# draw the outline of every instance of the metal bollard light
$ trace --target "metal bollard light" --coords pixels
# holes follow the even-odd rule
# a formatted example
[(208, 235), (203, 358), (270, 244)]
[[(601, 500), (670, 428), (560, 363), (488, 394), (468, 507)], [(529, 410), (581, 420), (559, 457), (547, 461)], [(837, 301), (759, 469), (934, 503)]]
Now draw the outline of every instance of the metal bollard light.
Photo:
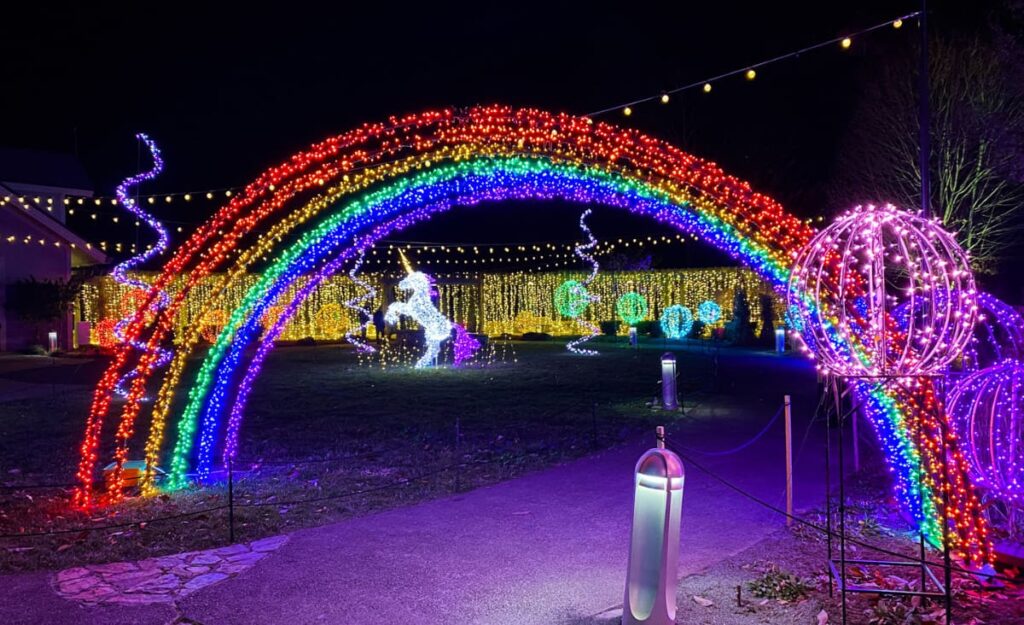
[(776, 328), (775, 331), (775, 351), (779, 353), (785, 352), (785, 330), (782, 328)]
[(638, 338), (637, 327), (631, 326), (628, 331), (628, 335), (629, 341), (630, 346), (634, 348), (638, 348)]
[(662, 380), (662, 409), (673, 411), (679, 410), (678, 396), (676, 382), (676, 359), (674, 354), (670, 352), (665, 352), (661, 358)]
[(623, 612), (622, 625), (671, 625), (675, 624), (678, 575), (679, 534), (684, 477), (684, 468), (678, 456), (664, 448), (664, 427), (658, 426), (658, 446), (642, 455), (636, 466), (634, 508)]

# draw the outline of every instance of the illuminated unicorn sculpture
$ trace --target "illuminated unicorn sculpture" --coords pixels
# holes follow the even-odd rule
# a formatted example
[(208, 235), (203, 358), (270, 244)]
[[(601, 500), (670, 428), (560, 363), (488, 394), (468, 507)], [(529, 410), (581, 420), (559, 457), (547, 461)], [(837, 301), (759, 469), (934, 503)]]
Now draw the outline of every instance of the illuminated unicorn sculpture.
[(399, 282), (398, 289), (412, 292), (407, 301), (389, 304), (384, 320), (389, 324), (396, 324), (402, 316), (410, 317), (423, 327), (427, 349), (415, 364), (415, 368), (424, 368), (433, 365), (440, 350), (440, 343), (450, 338), (453, 328), (456, 332), (455, 349), (457, 366), (480, 347), (479, 342), (469, 335), (463, 327), (448, 320), (433, 304), (432, 297), (434, 286), (432, 279), (425, 273), (413, 270), (404, 254), (400, 251), (401, 259), (408, 275)]

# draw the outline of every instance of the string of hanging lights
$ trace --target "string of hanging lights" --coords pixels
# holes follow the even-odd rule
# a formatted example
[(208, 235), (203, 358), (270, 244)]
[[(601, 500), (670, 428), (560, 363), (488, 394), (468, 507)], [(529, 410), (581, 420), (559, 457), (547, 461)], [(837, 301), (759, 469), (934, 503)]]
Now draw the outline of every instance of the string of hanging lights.
[(586, 116), (591, 118), (611, 112), (619, 111), (628, 118), (632, 115), (637, 105), (657, 102), (663, 104), (669, 104), (672, 96), (686, 91), (699, 90), (707, 95), (713, 92), (715, 82), (741, 76), (747, 81), (754, 81), (758, 76), (758, 70), (783, 61), (795, 59), (810, 52), (837, 46), (842, 50), (849, 50), (852, 46), (854, 39), (886, 28), (901, 29), (905, 21), (920, 16), (921, 11), (915, 11), (862, 29), (848, 34), (831, 38), (760, 61), (730, 70), (651, 95), (638, 98), (590, 112)]
[[(714, 85), (724, 80), (741, 77), (748, 82), (760, 78), (759, 70), (781, 62), (796, 59), (811, 52), (837, 47), (843, 51), (852, 49), (855, 40), (883, 29), (901, 30), (905, 23), (921, 16), (921, 11), (913, 11), (846, 34), (833, 37), (765, 59), (655, 93), (598, 109), (583, 116), (590, 118), (618, 111), (626, 117), (631, 116), (639, 105), (651, 103), (670, 104), (673, 96), (684, 92), (698, 90), (706, 95), (714, 92)], [(171, 192), (139, 196), (138, 201), (151, 205), (185, 202), (212, 202), (216, 200), (229, 199), (245, 190), (241, 185), (219, 188)], [(65, 196), (62, 201), (66, 207), (105, 206), (117, 207), (119, 203), (117, 196)], [(54, 198), (22, 196), (18, 197), (7, 196), (0, 199), (0, 205), (14, 200), (23, 204), (32, 201), (38, 206), (46, 205), (52, 212)], [(270, 185), (269, 190), (274, 191), (274, 185)]]

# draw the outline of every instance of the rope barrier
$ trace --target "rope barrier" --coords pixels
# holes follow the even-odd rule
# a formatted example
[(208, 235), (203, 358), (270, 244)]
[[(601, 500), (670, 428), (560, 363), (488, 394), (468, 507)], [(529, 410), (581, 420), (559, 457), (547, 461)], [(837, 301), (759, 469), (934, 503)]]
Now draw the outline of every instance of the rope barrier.
[[(666, 438), (666, 447), (678, 455), (686, 462), (733, 491), (767, 509), (833, 538), (840, 538), (839, 534), (824, 527), (795, 515), (790, 515), (784, 510), (746, 491), (707, 468), (683, 452), (681, 447)], [(879, 553), (913, 562), (923, 562), (916, 557), (904, 554), (848, 536), (845, 541)], [(950, 570), (974, 577), (981, 577), (1014, 583), (1020, 583), (1017, 579), (995, 573), (980, 572), (951, 565)], [(943, 567), (945, 563), (926, 560), (922, 564)]]
[(734, 448), (722, 451), (714, 452), (707, 452), (690, 448), (685, 448), (693, 453), (697, 453), (704, 456), (721, 457), (731, 455), (739, 452), (749, 447), (755, 443), (766, 434), (782, 414), (785, 406), (780, 406), (775, 414), (771, 419), (754, 437)]
[(216, 506), (194, 511), (161, 517), (102, 526), (97, 526), (73, 528), (40, 532), (18, 533), (0, 535), (0, 539), (7, 539), (48, 536), (117, 529), (166, 521), (195, 516), (229, 508), (227, 504)]

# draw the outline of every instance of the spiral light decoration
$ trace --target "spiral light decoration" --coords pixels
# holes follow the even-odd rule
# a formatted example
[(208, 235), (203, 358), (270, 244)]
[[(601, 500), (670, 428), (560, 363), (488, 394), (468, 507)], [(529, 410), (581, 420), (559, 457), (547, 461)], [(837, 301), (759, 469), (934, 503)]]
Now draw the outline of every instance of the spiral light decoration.
[[(157, 235), (157, 243), (150, 248), (116, 265), (111, 272), (111, 276), (120, 284), (146, 292), (151, 288), (148, 283), (128, 276), (128, 271), (144, 263), (167, 249), (169, 241), (168, 232), (161, 222), (141, 209), (129, 194), (131, 188), (154, 178), (162, 172), (164, 164), (160, 151), (155, 142), (144, 133), (138, 133), (135, 137), (149, 149), (153, 163), (152, 169), (127, 178), (117, 186), (115, 192), (118, 202), (136, 218), (146, 223)], [(143, 319), (149, 319), (168, 304), (169, 298), (165, 291), (160, 290), (151, 304), (132, 311), (116, 324), (114, 331), (117, 341), (126, 342), (141, 353), (149, 351), (147, 344), (140, 340), (127, 339), (124, 330), (137, 314), (141, 314)], [(113, 389), (116, 394), (123, 398), (127, 398), (129, 394), (127, 385), (140, 374), (136, 369), (119, 378)], [(166, 366), (173, 355), (171, 351), (157, 346), (154, 350), (157, 356), (152, 366), (157, 369)]]
[[(587, 217), (592, 213), (592, 209), (586, 209), (580, 216), (579, 225), (587, 239), (587, 243), (576, 245), (574, 251), (579, 258), (591, 265), (591, 271), (585, 279), (573, 288), (577, 298), (585, 298), (588, 304), (599, 300), (599, 296), (590, 293), (588, 287), (596, 277), (599, 270), (599, 264), (592, 253), (598, 242), (586, 222)], [(591, 356), (598, 355), (598, 351), (579, 347), (584, 343), (600, 334), (599, 327), (581, 317), (582, 311), (575, 316), (576, 322), (587, 331), (584, 335), (567, 343), (566, 349), (575, 354)]]
[[(888, 205), (856, 207), (815, 236), (797, 255), (789, 282), (788, 301), (796, 326), (801, 328), (821, 367), (833, 373), (852, 377), (911, 377), (938, 372), (959, 356), (971, 337), (977, 309), (975, 285), (966, 253), (939, 223)], [(905, 324), (898, 323), (893, 311), (904, 305), (907, 311)]]
[(376, 295), (376, 290), (367, 282), (358, 277), (358, 273), (364, 263), (366, 247), (361, 247), (355, 261), (347, 274), (354, 284), (363, 288), (364, 292), (359, 294), (355, 297), (344, 302), (345, 307), (356, 311), (357, 319), (362, 317), (358, 326), (354, 329), (347, 330), (345, 334), (346, 341), (353, 345), (358, 352), (364, 354), (373, 353), (377, 350), (368, 343), (354, 335), (362, 332), (372, 320), (372, 314), (365, 306), (366, 302), (371, 301)]

